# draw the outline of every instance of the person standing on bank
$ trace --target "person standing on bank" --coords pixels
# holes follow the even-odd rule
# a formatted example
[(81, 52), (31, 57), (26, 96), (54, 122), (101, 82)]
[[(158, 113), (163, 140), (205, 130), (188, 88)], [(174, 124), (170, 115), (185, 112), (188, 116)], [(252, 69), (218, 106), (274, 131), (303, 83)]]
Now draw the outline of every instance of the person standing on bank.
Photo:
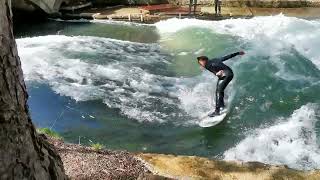
[(216, 0), (214, 1), (215, 3), (215, 15), (218, 16), (216, 15), (221, 15), (221, 0)]
[(197, 58), (199, 65), (211, 72), (218, 77), (218, 80), (216, 90), (216, 104), (215, 111), (209, 114), (210, 115), (207, 116), (212, 117), (220, 115), (220, 111), (225, 108), (224, 97), (224, 91), (227, 86), (231, 81), (232, 80), (234, 75), (232, 69), (228, 66), (223, 63), (225, 61), (234, 57), (238, 55), (242, 55), (246, 54), (242, 51), (241, 51), (222, 57), (214, 58), (209, 60), (207, 56), (203, 56), (197, 57)]
[(196, 15), (196, 12), (197, 0), (190, 0), (189, 3), (189, 15), (191, 15), (192, 7), (193, 5), (193, 15)]

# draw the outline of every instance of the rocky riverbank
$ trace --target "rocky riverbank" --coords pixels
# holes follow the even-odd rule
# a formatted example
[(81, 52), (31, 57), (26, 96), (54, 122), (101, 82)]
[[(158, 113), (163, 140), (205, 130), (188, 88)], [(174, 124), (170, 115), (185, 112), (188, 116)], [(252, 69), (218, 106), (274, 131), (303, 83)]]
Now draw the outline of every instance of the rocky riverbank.
[(148, 154), (132, 153), (124, 151), (96, 150), (91, 147), (86, 147), (81, 145), (64, 143), (62, 140), (42, 135), (51, 144), (55, 147), (63, 162), (66, 174), (72, 179), (132, 179), (147, 180), (151, 179), (155, 180), (170, 179), (214, 179), (253, 180), (266, 179), (315, 180), (320, 179), (320, 170), (310, 171), (301, 171), (290, 169), (285, 166), (273, 166), (264, 164), (257, 162), (246, 163), (236, 162), (230, 162), (214, 160), (193, 156), (180, 156), (157, 154)]
[(65, 13), (60, 16), (60, 18), (65, 19), (96, 19), (120, 21), (129, 21), (143, 23), (152, 23), (157, 22), (161, 20), (172, 18), (193, 18), (209, 20), (219, 20), (231, 18), (249, 18), (257, 16), (267, 16), (281, 14), (281, 13), (287, 16), (291, 16), (303, 18), (320, 18), (320, 8), (310, 8), (312, 7), (304, 8), (270, 8), (248, 7), (226, 7), (222, 8), (221, 16), (214, 16), (214, 8), (210, 6), (206, 6), (198, 7), (195, 15), (188, 16), (188, 7), (183, 6), (181, 7), (169, 9), (169, 8), (163, 11), (157, 10), (157, 9), (152, 12), (146, 8), (142, 7), (137, 7), (115, 6), (116, 7), (102, 8), (94, 8), (82, 10), (72, 13)]
[[(55, 12), (53, 13), (47, 14), (52, 17), (56, 17), (64, 19), (78, 19), (82, 18), (89, 19), (108, 19), (126, 21), (131, 21), (147, 23), (151, 23), (174, 17), (182, 18), (189, 17), (189, 1), (185, 0), (163, 0), (141, 1), (132, 1), (126, 0), (122, 1), (100, 0), (89, 1), (85, 0), (75, 0), (71, 1), (61, 0), (55, 0), (57, 3), (51, 3), (53, 8), (46, 10), (40, 9), (47, 1), (44, 0), (34, 1), (34, 3), (25, 3), (25, 0), (13, 0), (13, 7), (15, 10), (17, 19), (22, 18), (21, 22), (26, 20), (32, 21), (37, 18), (43, 19), (44, 15), (38, 15), (42, 12)], [(196, 14), (192, 17), (203, 19), (217, 20), (236, 17), (248, 17), (270, 15), (282, 13), (289, 16), (312, 18), (318, 18), (320, 13), (320, 0), (306, 0), (302, 1), (294, 0), (265, 0), (261, 1), (249, 0), (226, 0), (222, 1), (222, 11), (221, 16), (214, 16), (214, 5), (212, 0), (198, 0), (198, 5), (196, 9)], [(37, 2), (39, 2), (39, 6), (37, 9)], [(23, 12), (28, 12), (26, 16)], [(36, 14), (33, 16), (29, 15), (31, 14)], [(18, 15), (22, 13), (24, 15)], [(30, 18), (24, 18), (29, 16)]]

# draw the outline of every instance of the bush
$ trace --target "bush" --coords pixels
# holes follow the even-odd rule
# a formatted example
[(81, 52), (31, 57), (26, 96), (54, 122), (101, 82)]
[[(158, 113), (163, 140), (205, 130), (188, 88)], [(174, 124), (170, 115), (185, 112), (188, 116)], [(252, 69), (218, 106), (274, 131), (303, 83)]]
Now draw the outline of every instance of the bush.
[(104, 145), (103, 145), (99, 143), (94, 143), (90, 145), (92, 146), (91, 147), (95, 150), (101, 150), (105, 148)]

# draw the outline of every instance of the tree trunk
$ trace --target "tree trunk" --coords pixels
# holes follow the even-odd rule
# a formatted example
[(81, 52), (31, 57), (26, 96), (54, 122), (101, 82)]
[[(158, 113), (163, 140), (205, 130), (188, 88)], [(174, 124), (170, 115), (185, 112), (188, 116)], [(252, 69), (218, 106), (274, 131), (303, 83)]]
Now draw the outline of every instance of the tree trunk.
[(10, 5), (10, 0), (0, 0), (0, 179), (36, 179), (40, 180), (53, 179), (68, 179), (64, 172), (62, 161), (53, 148), (44, 138), (38, 136), (30, 118), (28, 110), (27, 101), (28, 96), (27, 94), (20, 62), (12, 30), (12, 21)]

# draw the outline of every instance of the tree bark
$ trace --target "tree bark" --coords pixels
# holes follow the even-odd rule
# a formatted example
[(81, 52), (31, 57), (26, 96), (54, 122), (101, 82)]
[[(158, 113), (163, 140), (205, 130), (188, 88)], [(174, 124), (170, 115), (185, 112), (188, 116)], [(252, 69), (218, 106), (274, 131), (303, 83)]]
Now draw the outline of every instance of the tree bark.
[(0, 0), (0, 179), (36, 179), (40, 180), (51, 179), (68, 179), (64, 171), (62, 162), (53, 147), (42, 137), (37, 135), (36, 131), (31, 121), (28, 109), (27, 102), (28, 97), (16, 45), (13, 34), (12, 27), (12, 21), (10, 5), (10, 0)]

